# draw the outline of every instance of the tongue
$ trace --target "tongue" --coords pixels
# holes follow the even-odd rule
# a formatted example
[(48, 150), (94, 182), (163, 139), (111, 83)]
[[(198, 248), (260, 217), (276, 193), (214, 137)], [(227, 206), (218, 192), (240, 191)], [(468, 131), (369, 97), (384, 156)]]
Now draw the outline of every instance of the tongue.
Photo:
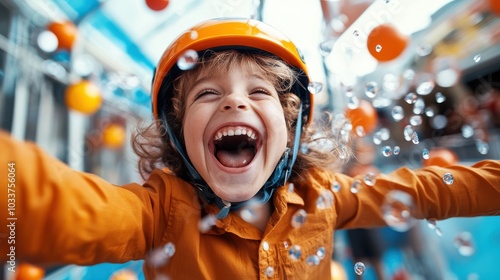
[(234, 168), (243, 167), (249, 164), (253, 158), (254, 154), (254, 150), (250, 148), (244, 148), (246, 149), (230, 150), (221, 150), (217, 151), (216, 156), (220, 163), (224, 166)]

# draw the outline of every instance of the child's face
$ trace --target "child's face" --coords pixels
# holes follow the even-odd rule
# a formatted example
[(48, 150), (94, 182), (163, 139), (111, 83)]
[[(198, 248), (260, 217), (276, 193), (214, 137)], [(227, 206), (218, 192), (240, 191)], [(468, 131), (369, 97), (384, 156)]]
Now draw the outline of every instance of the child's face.
[(183, 130), (187, 153), (194, 166), (216, 195), (227, 201), (236, 202), (247, 200), (254, 196), (260, 189), (272, 173), (286, 147), (287, 139), (287, 132), (283, 110), (277, 93), (273, 85), (260, 73), (252, 73), (244, 67), (233, 66), (223, 75), (198, 77), (186, 94), (186, 109), (183, 121)]

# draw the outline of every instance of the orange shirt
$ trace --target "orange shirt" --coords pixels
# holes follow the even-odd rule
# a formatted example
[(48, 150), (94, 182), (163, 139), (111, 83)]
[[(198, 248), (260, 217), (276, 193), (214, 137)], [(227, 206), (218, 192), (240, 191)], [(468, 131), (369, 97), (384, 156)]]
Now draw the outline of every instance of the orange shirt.
[[(304, 183), (295, 183), (293, 190), (287, 185), (278, 189), (273, 196), (274, 211), (263, 233), (232, 212), (207, 232), (200, 232), (198, 225), (203, 212), (193, 187), (180, 179), (159, 170), (155, 171), (144, 185), (134, 184), (117, 187), (94, 175), (75, 171), (43, 152), (37, 146), (12, 140), (8, 135), (0, 132), (0, 200), (0, 222), (14, 222), (14, 237), (9, 239), (13, 229), (0, 226), (0, 261), (8, 261), (11, 251), (15, 252), (16, 262), (27, 261), (36, 264), (73, 264), (88, 265), (103, 262), (123, 262), (145, 258), (152, 250), (170, 244), (175, 245), (175, 252), (166, 265), (155, 267), (145, 264), (144, 272), (148, 280), (160, 275), (167, 275), (172, 279), (329, 279), (334, 229), (370, 227), (385, 225), (381, 209), (386, 194), (391, 190), (402, 190), (413, 196), (415, 203), (415, 217), (442, 219), (459, 216), (500, 215), (500, 161), (486, 160), (471, 166), (431, 167), (413, 171), (405, 167), (387, 175), (379, 175), (373, 187), (362, 183), (358, 194), (351, 193), (350, 187), (356, 178), (314, 170)], [(302, 227), (293, 227), (291, 221), (294, 214), (302, 208), (308, 214)], [(318, 200), (325, 191), (333, 195), (333, 203), (326, 207), (317, 207)], [(6, 203), (9, 189), (15, 190), (15, 204), (11, 210)], [(442, 178), (446, 172), (454, 175), (454, 184), (445, 185)], [(331, 186), (335, 180), (341, 187), (340, 191), (331, 193)], [(216, 213), (217, 209), (212, 204), (205, 209), (209, 213)], [(290, 257), (291, 249), (296, 250), (296, 259)], [(15, 176), (14, 188), (8, 181)], [(9, 162), (14, 169), (8, 170)], [(7, 243), (14, 238), (14, 244)]]

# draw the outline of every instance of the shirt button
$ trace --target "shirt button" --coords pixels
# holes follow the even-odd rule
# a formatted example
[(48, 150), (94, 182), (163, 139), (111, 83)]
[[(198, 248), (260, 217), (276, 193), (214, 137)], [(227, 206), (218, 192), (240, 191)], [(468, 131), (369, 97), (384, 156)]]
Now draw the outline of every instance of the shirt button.
[(265, 275), (268, 277), (272, 277), (274, 274), (274, 268), (272, 266), (268, 266), (265, 271)]

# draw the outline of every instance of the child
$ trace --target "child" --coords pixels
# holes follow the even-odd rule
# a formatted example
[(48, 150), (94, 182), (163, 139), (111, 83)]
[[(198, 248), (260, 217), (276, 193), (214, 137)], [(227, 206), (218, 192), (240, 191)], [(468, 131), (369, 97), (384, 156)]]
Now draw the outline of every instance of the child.
[[(7, 244), (7, 238), (0, 239), (2, 261), (9, 261), (9, 252), (14, 251), (16, 260), (40, 264), (90, 264), (145, 259), (144, 272), (147, 280), (167, 276), (173, 279), (329, 279), (334, 229), (361, 228), (387, 225), (381, 207), (387, 194), (396, 189), (413, 197), (412, 217), (442, 219), (459, 216), (498, 215), (500, 211), (500, 161), (486, 160), (471, 166), (431, 167), (414, 171), (402, 168), (388, 175), (381, 175), (368, 183), (334, 172), (339, 157), (345, 157), (346, 137), (339, 137), (350, 131), (349, 125), (334, 123), (325, 131), (312, 124), (313, 99), (307, 88), (309, 81), (306, 66), (294, 45), (276, 30), (256, 20), (221, 19), (207, 21), (184, 34), (168, 48), (160, 60), (154, 78), (152, 95), (154, 115), (158, 121), (136, 136), (135, 149), (142, 157), (139, 163), (142, 172), (149, 175), (143, 185), (132, 183), (118, 188), (94, 175), (75, 171), (44, 153), (36, 145), (16, 141), (0, 132), (0, 165), (3, 169), (0, 181), (5, 198), (9, 189), (15, 191), (15, 249)], [(391, 214), (395, 223), (410, 217), (403, 215)], [(7, 221), (7, 206), (2, 206), (0, 220)], [(445, 174), (454, 179), (450, 186), (443, 181)], [(179, 59), (184, 62), (197, 61), (196, 65), (178, 63)], [(10, 235), (3, 226), (2, 237)]]

